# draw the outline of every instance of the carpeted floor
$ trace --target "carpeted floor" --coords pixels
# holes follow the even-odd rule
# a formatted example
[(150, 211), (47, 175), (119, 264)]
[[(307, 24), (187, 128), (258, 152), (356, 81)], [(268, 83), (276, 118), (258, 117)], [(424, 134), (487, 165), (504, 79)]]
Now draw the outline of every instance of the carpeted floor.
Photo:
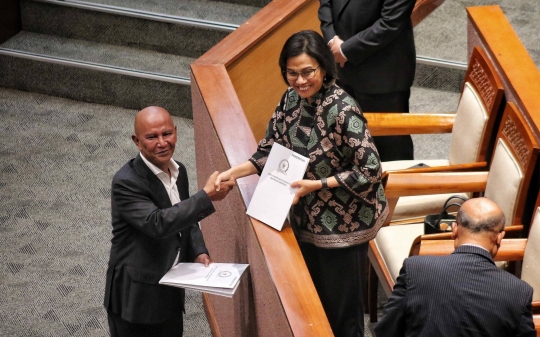
[[(3, 271), (0, 275), (0, 336), (108, 336), (106, 317), (102, 305), (105, 272), (110, 246), (110, 184), (113, 174), (129, 159), (138, 153), (130, 138), (135, 111), (0, 88), (0, 255)], [(175, 158), (185, 163), (190, 174), (191, 192), (195, 192), (196, 184), (192, 120), (175, 117), (179, 139)], [(201, 307), (200, 293), (189, 292), (185, 336), (210, 336), (208, 325)]]

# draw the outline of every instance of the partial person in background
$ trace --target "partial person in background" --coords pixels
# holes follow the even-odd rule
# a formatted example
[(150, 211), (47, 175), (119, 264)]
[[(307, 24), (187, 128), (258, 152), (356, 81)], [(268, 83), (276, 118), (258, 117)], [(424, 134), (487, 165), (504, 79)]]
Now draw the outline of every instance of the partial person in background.
[(288, 86), (269, 122), (265, 137), (259, 143), (257, 151), (249, 160), (220, 174), (216, 181), (216, 189), (220, 183), (262, 172), (273, 144), (278, 143), (310, 159), (304, 179), (290, 185), (298, 188), (290, 214), (290, 221), (311, 276), (335, 336), (340, 337), (358, 337), (364, 334), (363, 292), (365, 281), (368, 241), (374, 237), (388, 215), (386, 200), (381, 180), (382, 171), (378, 154), (361, 111), (354, 99), (334, 83), (336, 76), (336, 65), (332, 54), (321, 36), (313, 31), (302, 31), (291, 36), (286, 42), (281, 52), (279, 63), (284, 81)]
[(535, 337), (536, 333), (532, 317), (532, 301), (533, 289), (528, 284), (496, 266), (493, 260), (504, 236), (505, 217), (501, 209), (492, 201), (486, 198), (474, 198), (464, 202), (457, 214), (457, 223), (453, 223), (452, 228), (455, 250), (450, 256), (414, 256), (405, 260), (392, 293), (383, 311), (383, 315), (375, 330), (377, 337), (395, 337), (399, 336), (422, 337), (455, 336), (526, 337)]
[(123, 166), (115, 175), (112, 182), (111, 210), (113, 235), (106, 281), (104, 304), (107, 311), (111, 337), (160, 337), (183, 336), (184, 289), (159, 285), (159, 280), (177, 262), (198, 262), (208, 265), (211, 261), (197, 222), (216, 211), (211, 202), (223, 199), (231, 188), (226, 184), (221, 184), (218, 192), (214, 187), (218, 171), (211, 175), (204, 188), (189, 197), (187, 172), (183, 164), (172, 159), (177, 138), (177, 130), (169, 113), (161, 107), (149, 107), (140, 111), (135, 117), (133, 141), (140, 151), (139, 155)]
[[(318, 14), (324, 38), (330, 48), (339, 66), (337, 84), (354, 97), (364, 112), (409, 112), (410, 89), (414, 80), (416, 56), (412, 23), (410, 19), (416, 0), (321, 0)], [(412, 160), (414, 155), (412, 137), (408, 136), (381, 136), (373, 137), (382, 161), (403, 160)]]

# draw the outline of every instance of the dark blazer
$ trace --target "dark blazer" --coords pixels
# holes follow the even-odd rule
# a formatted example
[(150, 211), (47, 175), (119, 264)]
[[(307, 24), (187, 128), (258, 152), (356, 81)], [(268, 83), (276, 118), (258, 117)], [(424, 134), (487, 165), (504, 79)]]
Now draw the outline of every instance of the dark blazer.
[(320, 6), (318, 14), (324, 38), (327, 43), (337, 34), (344, 42), (341, 47), (344, 54), (348, 60), (342, 69), (338, 64), (338, 71), (339, 79), (352, 87), (357, 92), (368, 94), (378, 94), (409, 90), (414, 80), (416, 57), (412, 24), (410, 17), (416, 1), (412, 0), (320, 0)]
[(381, 337), (405, 336), (426, 337), (449, 336), (487, 336), (491, 337), (536, 336), (532, 315), (531, 306), (533, 290), (528, 284), (509, 273), (498, 268), (487, 251), (479, 247), (462, 245), (455, 250), (453, 254), (446, 256), (415, 256), (405, 260), (393, 292), (383, 312), (383, 317), (375, 328), (376, 336)]
[(181, 314), (184, 307), (184, 289), (158, 285), (158, 281), (171, 268), (179, 250), (182, 261), (193, 261), (195, 257), (202, 253), (208, 253), (200, 230), (197, 224), (198, 221), (214, 212), (214, 208), (207, 194), (202, 190), (190, 197), (188, 190), (188, 181), (185, 167), (180, 163), (177, 185), (182, 202), (172, 205), (163, 184), (138, 155), (121, 168), (113, 178), (111, 203), (112, 219), (112, 235), (110, 257), (106, 278), (104, 305), (106, 309), (111, 311), (132, 323), (149, 324), (157, 324), (169, 319), (173, 314)]

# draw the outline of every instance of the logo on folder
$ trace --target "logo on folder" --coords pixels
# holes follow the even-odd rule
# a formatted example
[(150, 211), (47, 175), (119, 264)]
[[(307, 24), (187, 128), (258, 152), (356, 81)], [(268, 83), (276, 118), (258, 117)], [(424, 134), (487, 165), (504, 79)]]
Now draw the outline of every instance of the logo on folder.
[(284, 159), (279, 163), (278, 172), (285, 174), (289, 168), (289, 163), (287, 159)]

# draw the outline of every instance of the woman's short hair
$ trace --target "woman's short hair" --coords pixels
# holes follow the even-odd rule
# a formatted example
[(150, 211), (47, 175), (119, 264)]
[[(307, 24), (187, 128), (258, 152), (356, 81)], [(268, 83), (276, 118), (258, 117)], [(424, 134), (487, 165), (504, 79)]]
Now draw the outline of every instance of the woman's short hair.
[(283, 79), (288, 86), (289, 84), (286, 75), (286, 65), (289, 58), (295, 57), (305, 53), (316, 60), (321, 68), (326, 72), (324, 84), (330, 84), (337, 78), (337, 72), (336, 63), (333, 54), (321, 35), (314, 31), (310, 30), (304, 30), (292, 35), (285, 43), (282, 49), (279, 59), (279, 65), (281, 69)]

